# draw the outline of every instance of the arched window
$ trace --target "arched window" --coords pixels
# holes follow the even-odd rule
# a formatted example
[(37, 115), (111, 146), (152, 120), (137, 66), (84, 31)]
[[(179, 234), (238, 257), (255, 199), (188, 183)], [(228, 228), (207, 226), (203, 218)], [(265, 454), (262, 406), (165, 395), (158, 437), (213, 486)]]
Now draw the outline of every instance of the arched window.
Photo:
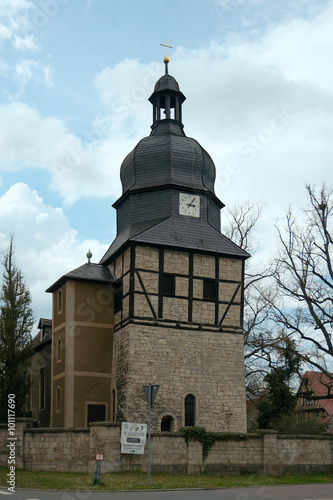
[(62, 292), (61, 288), (58, 292), (57, 311), (59, 315), (62, 311)]
[(60, 362), (62, 358), (62, 341), (60, 337), (57, 342), (57, 362)]
[(61, 391), (60, 387), (57, 387), (56, 396), (56, 410), (57, 412), (61, 411)]
[(185, 426), (194, 426), (195, 424), (195, 396), (192, 394), (188, 394), (185, 398)]
[(173, 417), (170, 415), (166, 415), (165, 417), (164, 415), (161, 421), (161, 431), (164, 432), (169, 432), (172, 430), (173, 424)]

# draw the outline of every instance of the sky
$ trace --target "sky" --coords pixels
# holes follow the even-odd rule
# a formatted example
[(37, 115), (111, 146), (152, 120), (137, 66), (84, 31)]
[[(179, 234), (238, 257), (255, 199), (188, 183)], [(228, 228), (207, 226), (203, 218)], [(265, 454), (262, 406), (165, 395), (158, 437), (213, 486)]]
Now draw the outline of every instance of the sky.
[(14, 235), (15, 255), (32, 295), (32, 305), (37, 322), (40, 317), (51, 318), (51, 296), (44, 291), (64, 274), (87, 262), (86, 253), (91, 249), (93, 262), (98, 262), (116, 235), (116, 212), (111, 206), (121, 194), (119, 172), (122, 161), (142, 137), (149, 136), (153, 110), (148, 100), (156, 82), (164, 73), (164, 49), (160, 44), (168, 40), (169, 73), (175, 77), (187, 99), (183, 105), (183, 121), (186, 135), (197, 139), (213, 158), (217, 171), (215, 193), (226, 205), (222, 212), (223, 225), (227, 223), (226, 210), (234, 204), (250, 200), (264, 204), (265, 208), (257, 227), (255, 257), (259, 262), (269, 258), (276, 245), (275, 224), (282, 222), (290, 204), (301, 218), (306, 201), (305, 184), (320, 187), (323, 182), (332, 187), (333, 73), (333, 0), (299, 0), (275, 2), (264, 0), (0, 0), (0, 253), (8, 248), (10, 236)]

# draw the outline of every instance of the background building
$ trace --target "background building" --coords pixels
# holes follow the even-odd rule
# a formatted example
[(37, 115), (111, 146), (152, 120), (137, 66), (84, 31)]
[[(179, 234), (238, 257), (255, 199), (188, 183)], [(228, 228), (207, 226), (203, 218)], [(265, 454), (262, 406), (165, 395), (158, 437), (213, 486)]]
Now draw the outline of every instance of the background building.
[(321, 372), (307, 371), (303, 377), (297, 395), (297, 403), (295, 408), (297, 415), (305, 420), (313, 420), (326, 425), (328, 429), (333, 430), (333, 381), (328, 376)]
[(40, 318), (38, 326), (39, 332), (33, 339), (31, 344), (33, 353), (29, 370), (29, 389), (27, 405), (27, 411), (31, 411), (32, 417), (35, 425), (39, 427), (50, 427), (51, 399), (50, 400), (51, 387), (51, 354), (52, 332), (52, 321), (49, 319)]

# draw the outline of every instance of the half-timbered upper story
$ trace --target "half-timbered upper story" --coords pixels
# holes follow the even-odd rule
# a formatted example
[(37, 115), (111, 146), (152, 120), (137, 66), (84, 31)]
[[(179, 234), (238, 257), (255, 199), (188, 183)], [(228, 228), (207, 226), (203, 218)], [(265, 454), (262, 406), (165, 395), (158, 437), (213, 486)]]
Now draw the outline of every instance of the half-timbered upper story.
[(243, 288), (244, 260), (239, 258), (188, 250), (138, 244), (132, 244), (110, 264), (110, 269), (116, 278), (115, 297), (115, 331), (131, 322), (190, 329), (231, 331), (235, 333), (242, 333), (243, 301)]

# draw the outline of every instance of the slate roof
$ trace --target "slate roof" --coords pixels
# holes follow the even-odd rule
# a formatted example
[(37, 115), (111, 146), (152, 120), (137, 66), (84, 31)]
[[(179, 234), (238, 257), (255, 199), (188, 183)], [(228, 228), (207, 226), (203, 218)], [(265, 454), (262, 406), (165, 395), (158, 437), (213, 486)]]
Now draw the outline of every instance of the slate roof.
[(129, 232), (125, 232), (115, 239), (102, 259), (101, 264), (107, 262), (121, 247), (126, 241), (133, 242), (174, 247), (214, 253), (246, 259), (251, 256), (235, 244), (229, 239), (200, 218), (177, 216), (179, 217), (170, 217), (163, 221), (148, 228), (143, 231), (130, 236)]
[[(179, 119), (158, 119), (153, 122), (151, 135), (143, 138), (126, 157), (121, 166), (120, 175), (124, 194), (130, 190), (146, 189), (173, 184), (191, 188), (208, 190), (215, 194), (214, 187), (216, 172), (214, 163), (210, 156), (196, 140), (185, 136), (180, 112)], [(178, 84), (174, 77), (166, 73), (156, 82), (153, 95), (148, 99), (153, 103), (156, 96), (161, 99), (171, 92), (178, 103), (179, 108), (186, 97), (180, 92)]]
[(40, 337), (40, 333), (36, 333), (38, 334), (32, 339), (30, 346), (31, 344), (32, 349), (37, 349), (37, 351), (39, 347), (41, 347), (52, 340), (52, 331), (49, 331), (51, 332), (46, 333), (44, 337), (41, 340)]
[(245, 258), (249, 257), (248, 253), (244, 251), (230, 240), (200, 218), (193, 218), (178, 216), (180, 217), (171, 217), (160, 223), (133, 237), (132, 240), (138, 242), (170, 246), (217, 253)]
[[(207, 190), (213, 193), (216, 174), (215, 165), (209, 154), (195, 139), (187, 137), (183, 134), (167, 133), (158, 133), (160, 124), (154, 134), (142, 139), (126, 157), (121, 166), (120, 175), (123, 189), (123, 193), (139, 189), (154, 188), (172, 184), (191, 188)], [(160, 123), (162, 131), (164, 124)]]
[(180, 91), (179, 85), (175, 78), (168, 74), (165, 74), (157, 81), (154, 88), (154, 92), (162, 91), (167, 90), (172, 90), (178, 92)]
[(106, 267), (99, 264), (93, 263), (87, 263), (71, 271), (63, 276), (47, 289), (46, 292), (51, 292), (51, 293), (61, 286), (64, 283), (69, 280), (80, 281), (88, 281), (100, 283), (106, 283), (115, 282), (116, 280), (112, 272)]

